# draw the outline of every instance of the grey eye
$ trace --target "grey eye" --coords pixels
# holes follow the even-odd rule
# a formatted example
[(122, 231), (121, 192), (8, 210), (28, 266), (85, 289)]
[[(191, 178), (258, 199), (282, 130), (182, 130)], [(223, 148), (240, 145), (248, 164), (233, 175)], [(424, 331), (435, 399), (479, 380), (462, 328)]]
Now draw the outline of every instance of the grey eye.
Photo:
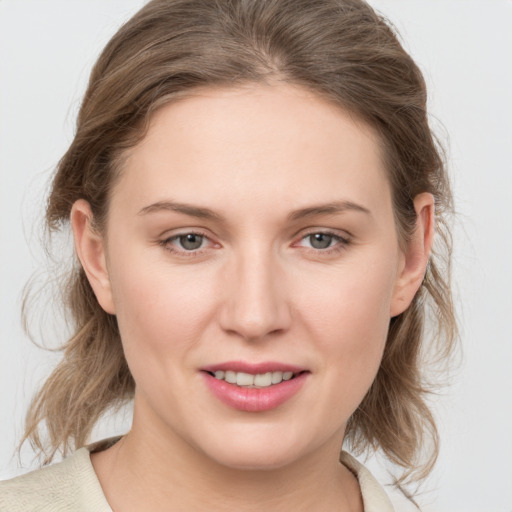
[(315, 233), (308, 236), (311, 247), (318, 249), (326, 249), (330, 247), (332, 243), (334, 236), (324, 233)]
[(187, 234), (178, 237), (179, 243), (184, 250), (190, 251), (198, 249), (203, 245), (204, 237), (200, 235), (192, 233)]

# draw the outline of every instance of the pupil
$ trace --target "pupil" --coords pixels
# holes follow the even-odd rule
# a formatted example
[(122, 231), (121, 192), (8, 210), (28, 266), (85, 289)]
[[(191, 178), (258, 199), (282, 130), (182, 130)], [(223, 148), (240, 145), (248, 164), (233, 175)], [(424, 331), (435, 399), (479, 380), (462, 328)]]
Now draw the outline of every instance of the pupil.
[(317, 234), (310, 235), (310, 242), (312, 247), (318, 249), (324, 249), (328, 248), (331, 244), (332, 240), (332, 236), (327, 234), (321, 233), (315, 233)]
[(199, 235), (193, 234), (189, 234), (179, 237), (180, 243), (185, 250), (192, 250), (197, 249), (201, 247), (203, 237)]

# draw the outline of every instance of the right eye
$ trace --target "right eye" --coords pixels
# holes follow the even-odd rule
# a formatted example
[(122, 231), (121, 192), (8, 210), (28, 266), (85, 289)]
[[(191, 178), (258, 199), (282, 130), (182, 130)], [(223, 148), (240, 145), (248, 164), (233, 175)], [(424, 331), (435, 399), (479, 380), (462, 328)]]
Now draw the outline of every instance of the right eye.
[(189, 233), (185, 235), (180, 235), (172, 239), (174, 243), (176, 243), (183, 249), (187, 251), (193, 251), (202, 248), (205, 238), (204, 236), (194, 233)]
[(194, 232), (187, 232), (174, 235), (161, 241), (160, 244), (167, 250), (176, 255), (193, 256), (200, 253), (209, 246), (213, 246), (214, 244), (209, 238), (202, 234)]
[(323, 249), (327, 249), (333, 245), (333, 242), (338, 242), (338, 240), (333, 234), (318, 232), (320, 233), (316, 233), (310, 234), (305, 238), (308, 240), (309, 244), (312, 248), (321, 250)]

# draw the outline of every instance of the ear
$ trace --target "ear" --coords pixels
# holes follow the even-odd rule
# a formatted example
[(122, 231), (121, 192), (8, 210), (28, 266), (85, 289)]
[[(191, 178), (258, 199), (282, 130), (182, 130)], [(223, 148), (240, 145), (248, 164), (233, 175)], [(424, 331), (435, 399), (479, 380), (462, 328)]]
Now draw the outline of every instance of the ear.
[(416, 215), (416, 227), (403, 253), (403, 257), (399, 267), (391, 304), (390, 316), (394, 317), (405, 311), (410, 305), (424, 278), (432, 247), (434, 232), (435, 206), (434, 197), (429, 193), (421, 193), (415, 197), (414, 204)]
[(104, 237), (99, 234), (94, 228), (92, 223), (93, 219), (92, 211), (88, 202), (82, 199), (75, 201), (72, 207), (70, 217), (70, 222), (73, 230), (75, 250), (92, 288), (101, 307), (109, 314), (115, 314), (115, 309), (113, 300), (110, 280), (107, 267)]

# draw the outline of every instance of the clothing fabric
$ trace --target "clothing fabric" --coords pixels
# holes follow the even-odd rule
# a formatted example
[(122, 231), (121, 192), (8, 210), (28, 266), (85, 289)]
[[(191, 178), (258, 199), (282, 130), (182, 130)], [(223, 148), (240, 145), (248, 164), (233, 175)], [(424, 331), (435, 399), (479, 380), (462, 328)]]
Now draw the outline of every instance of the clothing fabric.
[[(91, 452), (101, 451), (113, 445), (119, 438), (101, 441), (80, 449), (63, 461), (6, 481), (0, 482), (0, 512), (113, 512), (107, 501), (93, 467), (90, 458)], [(394, 508), (383, 488), (363, 465), (347, 452), (342, 452), (340, 460), (357, 477), (362, 494), (365, 512), (394, 512)]]

